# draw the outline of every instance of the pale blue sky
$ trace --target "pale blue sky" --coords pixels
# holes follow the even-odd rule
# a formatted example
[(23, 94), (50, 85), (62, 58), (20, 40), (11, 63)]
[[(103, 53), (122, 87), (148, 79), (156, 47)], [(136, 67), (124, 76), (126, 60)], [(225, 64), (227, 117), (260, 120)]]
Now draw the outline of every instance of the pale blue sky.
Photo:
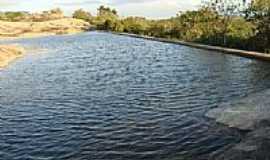
[(96, 12), (96, 8), (101, 5), (110, 6), (116, 8), (121, 16), (145, 16), (149, 18), (162, 18), (174, 16), (178, 11), (182, 10), (182, 11), (190, 9), (195, 9), (200, 4), (201, 0), (0, 0), (0, 10), (4, 11), (11, 10), (11, 11), (18, 10), (22, 10), (26, 11), (37, 12), (43, 10), (47, 10), (52, 8), (59, 7), (64, 10), (66, 14), (72, 13), (75, 9), (82, 8), (87, 10), (94, 14)]

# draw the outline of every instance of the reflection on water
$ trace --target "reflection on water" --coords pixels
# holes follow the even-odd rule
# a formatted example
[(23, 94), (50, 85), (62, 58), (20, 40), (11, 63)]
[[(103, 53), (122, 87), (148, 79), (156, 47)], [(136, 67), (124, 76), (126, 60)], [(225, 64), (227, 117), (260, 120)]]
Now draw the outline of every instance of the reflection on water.
[(203, 117), (204, 113), (211, 108), (216, 107), (221, 103), (238, 98), (270, 86), (270, 65), (263, 62), (176, 45), (118, 36), (105, 33), (90, 32), (72, 36), (62, 36), (17, 40), (16, 42), (28, 47), (47, 48), (46, 52), (35, 51), (0, 72), (0, 156), (3, 160), (22, 159), (47, 159), (61, 159), (80, 160), (87, 159), (106, 160), (173, 159), (206, 159), (221, 152), (239, 140), (238, 132), (219, 127)]

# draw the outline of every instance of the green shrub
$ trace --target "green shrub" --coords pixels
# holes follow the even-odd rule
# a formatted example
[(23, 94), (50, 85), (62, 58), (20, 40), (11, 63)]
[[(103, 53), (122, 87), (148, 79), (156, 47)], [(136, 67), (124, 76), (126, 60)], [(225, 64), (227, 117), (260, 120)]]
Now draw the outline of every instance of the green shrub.
[(72, 17), (77, 19), (81, 19), (86, 21), (90, 21), (92, 18), (91, 14), (89, 13), (91, 12), (87, 12), (82, 9), (78, 9), (80, 10), (76, 10), (73, 14)]

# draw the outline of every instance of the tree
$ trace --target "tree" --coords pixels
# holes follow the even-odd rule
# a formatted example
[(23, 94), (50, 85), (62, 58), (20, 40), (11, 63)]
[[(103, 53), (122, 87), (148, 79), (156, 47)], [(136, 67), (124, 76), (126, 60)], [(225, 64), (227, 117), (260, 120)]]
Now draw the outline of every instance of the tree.
[(73, 14), (72, 17), (77, 19), (81, 19), (86, 21), (90, 21), (91, 17), (92, 17), (90, 12), (87, 12), (82, 9), (78, 9), (80, 10), (76, 10)]
[(110, 7), (104, 7), (103, 5), (99, 7), (98, 10), (98, 16), (107, 15), (113, 15), (117, 16), (117, 11), (114, 9), (108, 8)]
[(147, 18), (139, 17), (129, 17), (123, 20), (124, 30), (125, 32), (137, 34), (146, 34), (146, 33), (150, 27), (150, 24), (148, 20), (145, 19)]
[(249, 41), (255, 34), (256, 25), (254, 23), (246, 21), (243, 17), (234, 17), (228, 27), (227, 37), (228, 41), (228, 42), (227, 46), (235, 48), (248, 49), (253, 49), (251, 45), (250, 47)]
[[(116, 28), (122, 28), (118, 26), (121, 25), (118, 21), (119, 21), (117, 13), (118, 12), (114, 9), (112, 9), (108, 7), (100, 6), (98, 9), (97, 16), (94, 21), (94, 23), (97, 27), (97, 29), (106, 30), (114, 30)], [(116, 27), (117, 26), (119, 27)]]
[(240, 16), (243, 12), (247, 3), (246, 0), (205, 0), (204, 3), (209, 8), (210, 8), (215, 11), (220, 15), (222, 19), (221, 22), (223, 25), (223, 34), (222, 32), (223, 38), (223, 45), (226, 46), (227, 44), (227, 34), (229, 25), (231, 22), (234, 16)]
[(190, 11), (178, 13), (176, 17), (172, 19), (173, 24), (172, 31), (171, 30), (172, 37), (180, 39), (187, 41), (199, 41), (203, 39), (203, 41), (209, 40), (220, 33), (220, 28), (219, 17), (216, 12), (208, 8), (202, 8), (196, 11)]
[(257, 42), (256, 46), (258, 46), (258, 48), (265, 48), (263, 49), (267, 52), (270, 52), (270, 10), (270, 1), (268, 0), (256, 0), (252, 2), (248, 10), (247, 19), (257, 24), (257, 34), (255, 38), (255, 42)]
[(64, 17), (63, 11), (59, 8), (54, 8), (56, 9), (52, 9), (48, 11), (44, 11), (40, 14), (37, 14), (37, 17), (34, 18), (35, 21), (44, 21), (51, 20), (60, 19)]
[(12, 21), (24, 21), (29, 15), (29, 13), (27, 12), (19, 12), (21, 11), (16, 12), (12, 12), (8, 11), (9, 12), (1, 12), (0, 14), (0, 18), (1, 20)]
[(171, 35), (170, 35), (173, 25), (173, 23), (169, 20), (158, 20), (150, 22), (149, 34), (152, 36), (158, 37), (162, 37), (166, 38), (166, 37), (170, 38)]

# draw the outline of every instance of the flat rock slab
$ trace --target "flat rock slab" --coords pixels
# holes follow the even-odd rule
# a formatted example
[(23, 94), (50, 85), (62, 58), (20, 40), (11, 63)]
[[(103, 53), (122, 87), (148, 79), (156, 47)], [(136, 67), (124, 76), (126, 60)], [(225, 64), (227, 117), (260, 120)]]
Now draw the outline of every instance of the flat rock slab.
[(206, 117), (213, 119), (214, 119), (219, 123), (221, 123), (230, 127), (235, 128), (242, 130), (253, 130), (256, 128), (260, 128), (260, 125), (264, 124), (270, 121), (270, 89), (264, 91), (252, 94), (246, 97), (239, 100), (234, 101), (234, 102), (223, 104), (217, 108), (210, 110), (207, 114), (206, 112)]
[(265, 127), (267, 128), (261, 128), (249, 133), (241, 142), (225, 152), (225, 153), (213, 158), (215, 160), (269, 160), (270, 158), (270, 127)]
[(209, 111), (206, 116), (215, 120), (219, 123), (235, 128), (242, 130), (249, 131), (242, 139), (240, 143), (237, 144), (220, 155), (211, 159), (216, 160), (270, 160), (270, 89), (264, 91), (252, 94), (244, 98), (234, 101), (230, 103), (223, 104), (217, 108)]

